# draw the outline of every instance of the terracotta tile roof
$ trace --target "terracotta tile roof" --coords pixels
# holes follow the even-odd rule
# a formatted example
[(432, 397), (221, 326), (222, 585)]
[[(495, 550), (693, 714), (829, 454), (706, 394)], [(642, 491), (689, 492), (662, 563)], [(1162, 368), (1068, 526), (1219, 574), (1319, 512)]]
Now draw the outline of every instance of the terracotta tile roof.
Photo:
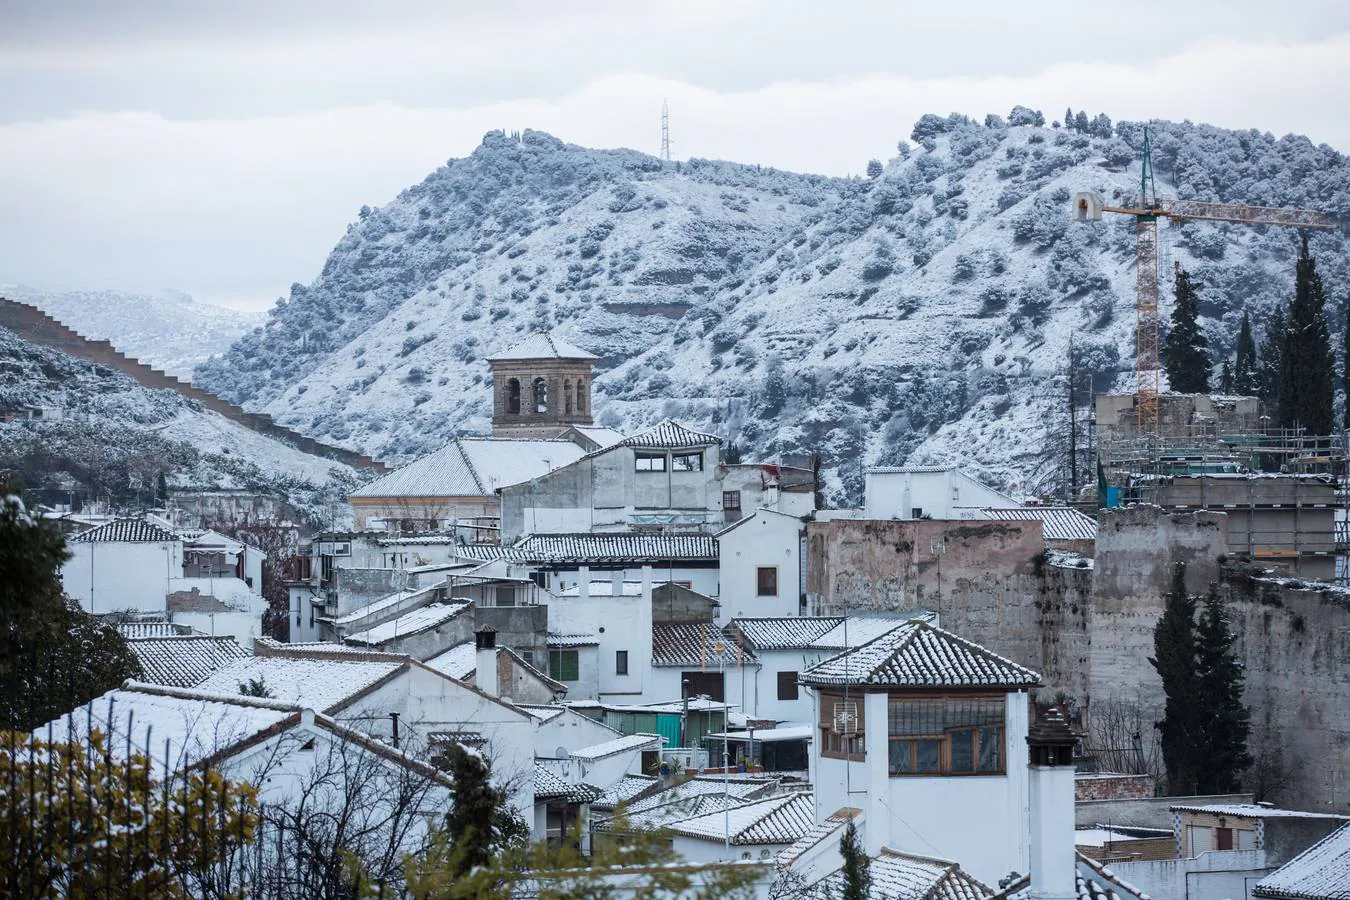
[(728, 667), (758, 665), (758, 660), (750, 648), (741, 648), (736, 641), (711, 624), (699, 623), (695, 624), (660, 624), (652, 626), (652, 665), (694, 667), (715, 670), (722, 664)]
[[(673, 420), (667, 419), (647, 430), (626, 438), (620, 442), (621, 446), (637, 448), (668, 449), (688, 449), (723, 444), (722, 438), (711, 434), (694, 431)], [(596, 454), (606, 452), (599, 449)]]
[(220, 668), (250, 655), (232, 636), (180, 635), (138, 638), (128, 640), (128, 647), (141, 663), (144, 682), (175, 687), (194, 687)]
[(614, 810), (619, 804), (629, 803), (660, 787), (660, 781), (656, 776), (632, 774), (626, 774), (607, 789), (601, 797), (594, 801), (593, 806), (602, 810)]
[(844, 621), (842, 617), (777, 617), (773, 618), (733, 618), (727, 627), (728, 634), (735, 631), (744, 636), (746, 646), (758, 651), (811, 649), (815, 641)]
[(552, 439), (525, 439), (478, 437), (463, 437), (454, 439), (447, 445), (353, 491), (349, 496), (359, 498), (492, 496), (496, 489), (526, 481), (580, 458), (584, 451), (572, 441)]
[(714, 562), (719, 559), (717, 540), (709, 534), (617, 533), (579, 533), (575, 534), (533, 534), (521, 538), (511, 549), (530, 561), (543, 562), (656, 563), (670, 561), (703, 561)]
[(1015, 688), (1036, 686), (1041, 682), (1038, 674), (976, 644), (921, 620), (912, 620), (872, 641), (824, 661), (801, 675), (802, 683), (818, 685), (867, 685), (923, 687), (996, 687)]
[(500, 361), (544, 359), (564, 359), (597, 360), (598, 357), (558, 337), (552, 332), (535, 332), (507, 349), (487, 358), (487, 362)]
[(936, 617), (928, 611), (916, 611), (909, 614), (875, 615), (862, 614), (848, 616), (841, 620), (839, 624), (822, 635), (810, 645), (810, 649), (831, 650), (842, 650), (852, 647), (858, 647), (888, 633), (906, 623), (920, 618), (933, 621)]
[[(868, 895), (869, 900), (985, 900), (993, 890), (967, 873), (956, 862), (910, 854), (883, 848), (880, 854), (871, 860), (869, 868), (871, 883)], [(841, 867), (812, 886), (815, 892), (824, 891), (826, 896), (835, 896), (843, 892), (844, 879)]]
[(148, 543), (173, 542), (180, 540), (179, 536), (159, 526), (142, 519), (134, 518), (119, 518), (75, 536), (70, 541), (81, 543), (107, 542)]
[(564, 633), (548, 632), (546, 642), (548, 647), (557, 648), (599, 646), (599, 639), (597, 634), (589, 633)]
[[(1150, 900), (1149, 895), (1120, 879), (1108, 868), (1080, 853), (1076, 853), (1077, 873), (1076, 877), (1077, 900)], [(1030, 875), (1024, 875), (993, 896), (990, 900), (1030, 900)]]
[(1096, 540), (1098, 527), (1097, 522), (1077, 509), (1070, 507), (1020, 506), (1009, 508), (986, 508), (981, 510), (983, 515), (991, 519), (1016, 521), (1037, 520), (1042, 522), (1045, 540)]
[(1350, 897), (1350, 825), (1341, 828), (1295, 857), (1257, 883), (1252, 892), (1255, 897), (1276, 898), (1292, 898), (1296, 900), (1343, 900)]
[(551, 799), (565, 799), (570, 802), (581, 803), (590, 803), (600, 798), (604, 792), (597, 787), (584, 782), (573, 784), (544, 766), (537, 763), (534, 766), (534, 796), (536, 801)]
[(792, 844), (814, 827), (813, 799), (809, 793), (795, 793), (767, 798), (732, 807), (728, 810), (708, 813), (672, 823), (667, 827), (676, 834), (703, 839), (723, 841), (730, 830), (730, 842), (735, 845)]
[(120, 622), (115, 625), (116, 629), (125, 639), (130, 640), (145, 638), (155, 638), (185, 636), (193, 634), (193, 629), (189, 626), (166, 621), (135, 621), (133, 622)]

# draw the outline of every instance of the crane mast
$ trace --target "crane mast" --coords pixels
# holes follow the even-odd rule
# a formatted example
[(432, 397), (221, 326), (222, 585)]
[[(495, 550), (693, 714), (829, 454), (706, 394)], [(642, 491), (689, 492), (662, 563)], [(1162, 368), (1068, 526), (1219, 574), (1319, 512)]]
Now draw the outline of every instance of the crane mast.
[(1097, 192), (1080, 192), (1075, 199), (1075, 217), (1081, 221), (1099, 221), (1103, 212), (1131, 215), (1135, 218), (1137, 327), (1136, 332), (1136, 424), (1138, 436), (1146, 439), (1161, 433), (1160, 410), (1161, 363), (1160, 332), (1160, 289), (1158, 239), (1158, 222), (1161, 217), (1175, 222), (1192, 221), (1212, 221), (1316, 229), (1334, 229), (1340, 226), (1334, 219), (1318, 211), (1160, 198), (1157, 194), (1151, 157), (1151, 136), (1145, 126), (1138, 203), (1132, 206), (1107, 206)]

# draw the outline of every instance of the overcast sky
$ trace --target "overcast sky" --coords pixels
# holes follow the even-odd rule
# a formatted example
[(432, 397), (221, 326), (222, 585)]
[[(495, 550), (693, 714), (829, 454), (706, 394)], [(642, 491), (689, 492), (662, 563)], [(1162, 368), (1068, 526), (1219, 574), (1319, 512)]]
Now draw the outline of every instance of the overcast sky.
[(266, 307), (294, 281), (309, 282), (361, 204), (380, 205), (443, 162), (470, 153), (487, 129), (535, 127), (577, 144), (658, 151), (661, 99), (669, 98), (673, 152), (838, 175), (862, 173), (869, 157), (887, 158), (923, 112), (1006, 113), (1016, 102), (1043, 109), (1048, 119), (1060, 118), (1066, 105), (1119, 119), (1182, 118), (1285, 134), (1293, 131), (1350, 151), (1350, 4), (1340, 0), (1136, 0), (1132, 2), (967, 0), (847, 2), (745, 0), (492, 2), (445, 0), (241, 0), (215, 4), (184, 0), (0, 0), (0, 281), (54, 289), (184, 290), (203, 300), (248, 308)]

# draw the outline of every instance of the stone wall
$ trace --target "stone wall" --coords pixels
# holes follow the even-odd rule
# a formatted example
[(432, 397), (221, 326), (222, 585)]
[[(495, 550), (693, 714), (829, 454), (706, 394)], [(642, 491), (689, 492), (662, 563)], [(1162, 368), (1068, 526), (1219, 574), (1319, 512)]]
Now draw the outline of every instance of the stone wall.
[(1138, 775), (1115, 773), (1079, 773), (1075, 781), (1075, 801), (1122, 800), (1152, 798), (1155, 794), (1155, 781), (1151, 775), (1143, 774)]

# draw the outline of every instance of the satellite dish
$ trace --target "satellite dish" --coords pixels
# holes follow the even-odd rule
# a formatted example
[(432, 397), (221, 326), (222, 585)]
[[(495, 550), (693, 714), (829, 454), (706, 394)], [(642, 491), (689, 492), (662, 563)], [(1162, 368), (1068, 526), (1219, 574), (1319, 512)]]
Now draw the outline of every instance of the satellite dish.
[(560, 746), (555, 750), (555, 757), (561, 759), (568, 759), (570, 754), (568, 750), (564, 747)]

